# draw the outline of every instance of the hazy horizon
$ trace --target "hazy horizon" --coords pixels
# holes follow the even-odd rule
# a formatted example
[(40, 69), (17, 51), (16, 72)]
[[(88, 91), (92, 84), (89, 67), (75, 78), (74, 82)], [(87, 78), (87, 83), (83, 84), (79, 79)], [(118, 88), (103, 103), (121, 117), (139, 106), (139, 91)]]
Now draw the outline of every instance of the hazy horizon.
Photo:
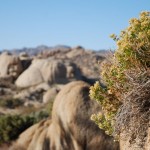
[(14, 50), (30, 49), (33, 49), (45, 46), (46, 47), (51, 48), (60, 47), (58, 46), (62, 47), (66, 47), (75, 48), (79, 46), (83, 47), (84, 49), (91, 50), (96, 50), (94, 51), (103, 50), (115, 50), (113, 49), (101, 49), (103, 48), (99, 49), (94, 49), (82, 46), (83, 45), (75, 45), (73, 46), (60, 44), (54, 45), (46, 45), (43, 44), (35, 46), (31, 46), (17, 47), (8, 49), (4, 48), (5, 49), (0, 49), (0, 51)]
[(55, 0), (43, 0), (28, 0), (24, 1), (16, 0), (11, 1), (7, 0), (1, 0), (0, 11), (1, 24), (0, 31), (0, 50), (7, 49), (20, 49), (26, 47), (33, 48), (41, 45), (52, 46), (61, 45), (65, 45), (73, 47), (80, 45), (87, 49), (99, 50), (102, 49), (115, 49), (115, 42), (108, 36), (113, 33), (119, 34), (121, 30), (125, 29), (128, 25), (129, 19), (133, 18), (138, 17), (141, 11), (150, 10), (150, 5), (149, 0), (137, 1), (133, 0), (119, 1), (120, 0), (113, 1), (103, 0), (87, 1), (83, 1), (75, 0), (77, 1), (61, 0), (63, 1)]

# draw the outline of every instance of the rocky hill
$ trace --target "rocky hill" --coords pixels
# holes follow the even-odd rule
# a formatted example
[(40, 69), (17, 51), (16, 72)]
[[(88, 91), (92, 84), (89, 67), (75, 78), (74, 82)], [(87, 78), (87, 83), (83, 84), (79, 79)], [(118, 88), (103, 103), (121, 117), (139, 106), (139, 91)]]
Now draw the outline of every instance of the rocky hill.
[[(42, 46), (38, 48), (44, 51), (38, 52), (34, 55), (28, 54), (27, 51), (19, 50), (15, 51), (18, 54), (14, 54), (14, 51), (12, 53), (6, 51), (1, 53), (0, 58), (0, 93), (1, 99), (6, 99), (10, 98), (17, 99), (23, 101), (24, 105), (37, 105), (43, 102), (47, 102), (46, 96), (49, 91), (51, 94), (51, 88), (54, 91), (58, 91), (66, 84), (72, 81), (81, 80), (86, 82), (90, 84), (94, 83), (98, 79), (99, 73), (99, 64), (105, 59), (104, 52), (97, 52), (89, 50), (85, 50), (84, 48), (80, 46), (73, 48), (68, 47), (64, 46), (57, 46), (49, 50), (45, 50), (49, 47)], [(0, 110), (1, 113), (7, 113), (7, 111), (3, 111), (3, 107)], [(37, 48), (31, 50), (33, 54)], [(49, 96), (47, 99), (50, 99)]]
[[(11, 144), (11, 141), (16, 139), (21, 132), (33, 124), (38, 123), (41, 119), (49, 117), (47, 120), (48, 123), (40, 123), (30, 128), (22, 134), (17, 142), (13, 147), (17, 147), (22, 146), (21, 150), (25, 146), (19, 143), (23, 140), (25, 144), (27, 142), (29, 149), (36, 150), (36, 142), (32, 136), (31, 137), (32, 144), (25, 140), (29, 136), (28, 132), (32, 130), (33, 134), (37, 134), (38, 130), (43, 130), (39, 140), (41, 149), (45, 145), (47, 150), (55, 148), (60, 149), (60, 147), (65, 147), (62, 149), (73, 149), (77, 150), (86, 147), (92, 148), (102, 146), (101, 150), (106, 149), (118, 149), (118, 145), (113, 143), (111, 138), (107, 137), (103, 131), (99, 130), (95, 124), (90, 121), (90, 116), (93, 111), (97, 111), (97, 104), (95, 104), (89, 99), (88, 94), (89, 85), (94, 83), (99, 78), (100, 65), (106, 58), (108, 52), (104, 51), (99, 51), (86, 50), (80, 46), (73, 48), (65, 46), (48, 47), (44, 46), (41, 46), (34, 49), (28, 49), (16, 50), (9, 52), (2, 52), (0, 55), (0, 116), (1, 114), (0, 123), (0, 135), (3, 135), (0, 140), (0, 144)], [(52, 133), (52, 131), (57, 129), (52, 129), (54, 125), (59, 126), (61, 135)], [(79, 135), (75, 132), (85, 131), (89, 133), (83, 133), (86, 135)], [(46, 142), (54, 142), (50, 147), (43, 144)], [(56, 141), (62, 137), (64, 142), (58, 144)], [(68, 122), (64, 116), (71, 115), (68, 119), (73, 119)], [(100, 133), (100, 137), (94, 138), (94, 134)], [(63, 125), (55, 118), (59, 117), (63, 123)], [(66, 145), (69, 139), (71, 145)], [(9, 124), (9, 130), (5, 124)], [(11, 117), (12, 124), (8, 119)], [(86, 128), (86, 121), (89, 121)], [(95, 140), (99, 141), (96, 145)], [(77, 142), (82, 141), (81, 145)], [(21, 117), (12, 117), (18, 115)], [(93, 140), (89, 143), (91, 137)], [(70, 131), (69, 130), (74, 128), (74, 130)], [(71, 107), (77, 108), (75, 110)], [(53, 114), (51, 120), (51, 113)], [(22, 122), (20, 125), (19, 121)], [(86, 120), (84, 117), (85, 114)], [(72, 132), (72, 134), (68, 132)]]

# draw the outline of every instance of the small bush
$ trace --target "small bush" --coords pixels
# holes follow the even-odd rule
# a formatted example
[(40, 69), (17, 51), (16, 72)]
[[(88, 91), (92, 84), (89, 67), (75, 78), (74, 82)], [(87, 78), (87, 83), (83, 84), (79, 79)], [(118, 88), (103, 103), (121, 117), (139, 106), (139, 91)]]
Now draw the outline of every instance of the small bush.
[(8, 98), (6, 99), (1, 99), (0, 102), (0, 106), (3, 107), (9, 108), (12, 109), (20, 106), (23, 105), (23, 101), (19, 100), (21, 99)]
[(23, 132), (23, 131), (34, 123), (34, 119), (33, 117), (25, 116), (24, 117), (17, 115), (12, 116), (10, 115), (4, 115), (6, 116), (1, 116), (0, 119), (0, 144), (1, 144), (5, 142), (10, 142), (12, 140), (16, 139), (21, 132)]
[(91, 118), (96, 122), (101, 129), (104, 129), (107, 134), (112, 135), (117, 139), (118, 139), (121, 131), (130, 131), (130, 133), (128, 132), (129, 137), (134, 137), (130, 140), (133, 141), (134, 138), (144, 139), (145, 133), (148, 126), (149, 119), (150, 113), (149, 106), (150, 108), (150, 94), (149, 90), (150, 84), (150, 12), (141, 12), (139, 19), (134, 18), (130, 20), (130, 24), (128, 28), (121, 32), (119, 38), (114, 34), (110, 36), (116, 41), (117, 48), (110, 62), (104, 63), (102, 71), (101, 76), (106, 84), (107, 88), (102, 88), (98, 82), (94, 83), (96, 84), (90, 88), (90, 96), (94, 99), (99, 102), (102, 107), (103, 112), (100, 114), (93, 114)]
[(17, 115), (4, 115), (0, 116), (0, 144), (5, 143), (9, 143), (11, 141), (16, 139), (19, 135), (21, 133), (26, 129), (36, 123), (42, 120), (43, 119), (48, 117), (50, 115), (45, 111), (41, 111), (37, 112), (34, 112), (28, 115), (21, 115), (23, 116)]

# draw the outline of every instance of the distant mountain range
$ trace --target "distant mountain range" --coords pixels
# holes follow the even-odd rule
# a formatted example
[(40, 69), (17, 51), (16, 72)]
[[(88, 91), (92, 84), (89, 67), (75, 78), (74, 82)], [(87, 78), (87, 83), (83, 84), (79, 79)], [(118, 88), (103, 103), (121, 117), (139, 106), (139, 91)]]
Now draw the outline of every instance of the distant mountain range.
[(43, 45), (39, 45), (41, 46), (38, 46), (34, 48), (29, 48), (25, 47), (20, 49), (16, 49), (8, 50), (10, 52), (14, 54), (18, 54), (22, 52), (25, 52), (29, 54), (30, 55), (35, 55), (44, 51), (52, 51), (57, 50), (55, 51), (60, 50), (70, 50), (71, 48), (71, 47), (63, 45), (59, 45), (52, 47), (47, 46)]
[[(20, 49), (3, 50), (0, 52), (7, 51), (14, 54), (18, 55), (19, 53), (24, 52), (28, 53), (28, 55), (29, 55), (33, 56), (31, 55), (36, 55), (44, 51), (59, 51), (57, 50), (63, 51), (67, 51), (71, 50), (71, 47), (70, 46), (62, 45), (57, 45), (52, 47), (52, 46), (41, 45), (34, 48), (29, 48), (25, 47)], [(103, 49), (102, 50), (98, 50), (97, 53), (101, 52), (104, 53), (108, 51)]]

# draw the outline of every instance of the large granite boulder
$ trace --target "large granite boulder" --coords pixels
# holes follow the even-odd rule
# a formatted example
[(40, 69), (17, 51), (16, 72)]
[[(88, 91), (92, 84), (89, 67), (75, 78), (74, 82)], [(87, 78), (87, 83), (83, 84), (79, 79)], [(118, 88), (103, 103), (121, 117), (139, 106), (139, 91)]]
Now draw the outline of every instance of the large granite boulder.
[(94, 101), (90, 100), (89, 96), (89, 85), (83, 82), (79, 81), (75, 81), (66, 85), (58, 94), (54, 102), (52, 113), (52, 120), (48, 123), (44, 121), (39, 123), (28, 129), (20, 135), (20, 138), (16, 142), (12, 148), (12, 150), (16, 150), (18, 148), (23, 149), (22, 147), (28, 150), (86, 150), (118, 150), (119, 148), (118, 143), (114, 143), (113, 139), (109, 136), (104, 133), (104, 131), (100, 130), (95, 123), (90, 120), (90, 117), (93, 113), (101, 111), (99, 105)]
[(27, 70), (26, 70), (20, 75), (16, 81), (16, 86), (24, 88), (37, 85), (41, 83), (46, 82), (50, 84), (57, 83), (65, 82), (66, 80), (66, 68), (62, 61), (57, 60), (47, 59), (36, 59), (32, 61), (32, 63)]

